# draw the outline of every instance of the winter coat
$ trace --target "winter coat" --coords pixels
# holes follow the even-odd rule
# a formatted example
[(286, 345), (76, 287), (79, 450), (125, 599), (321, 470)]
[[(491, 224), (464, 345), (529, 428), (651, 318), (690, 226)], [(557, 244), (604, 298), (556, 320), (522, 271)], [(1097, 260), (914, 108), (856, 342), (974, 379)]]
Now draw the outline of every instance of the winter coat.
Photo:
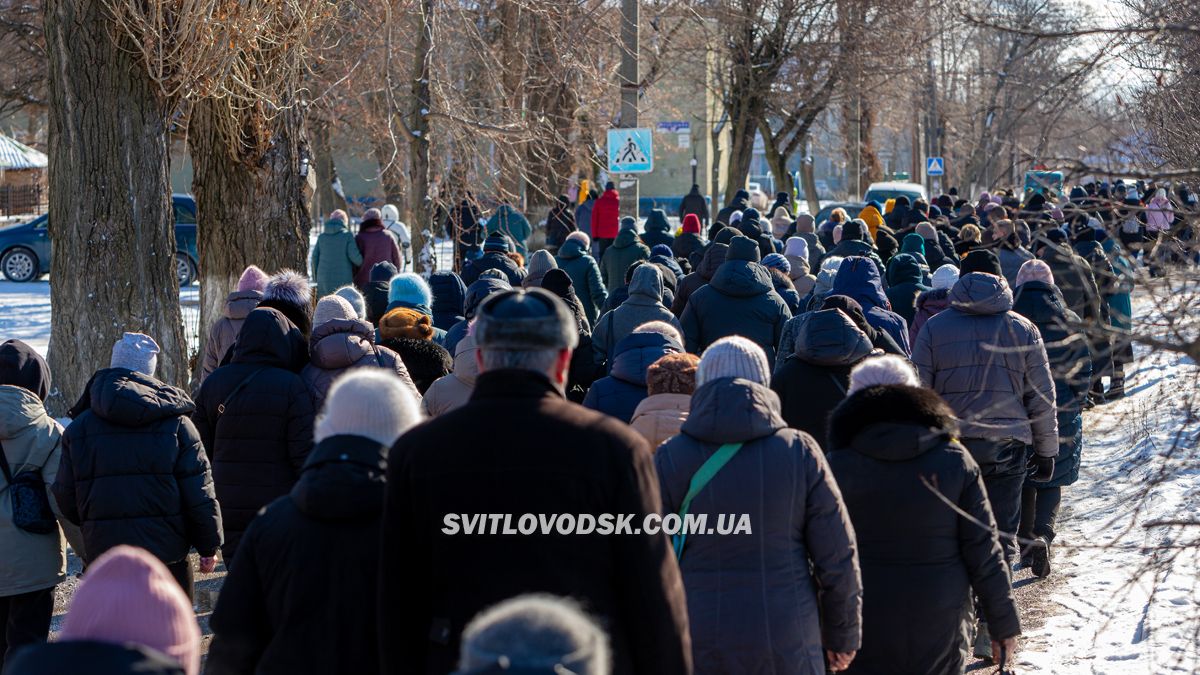
[(1079, 316), (1086, 325), (1093, 326), (1100, 325), (1102, 316), (1100, 304), (1102, 300), (1100, 290), (1090, 264), (1086, 260), (1064, 247), (1051, 244), (1044, 247), (1041, 252), (1042, 259), (1050, 266), (1056, 285), (1060, 290), (1069, 309)]
[(938, 314), (950, 306), (948, 298), (950, 289), (942, 288), (927, 290), (919, 294), (916, 299), (916, 308), (913, 319), (910, 323), (909, 330), (910, 345), (914, 345), (921, 329), (929, 318)]
[(1011, 289), (1016, 287), (1016, 278), (1021, 266), (1027, 261), (1034, 259), (1034, 255), (1023, 247), (1002, 244), (993, 250), (999, 259), (1003, 274)]
[(614, 189), (603, 192), (592, 207), (591, 230), (591, 236), (593, 240), (604, 239), (615, 239), (618, 234), (620, 203), (618, 192)]
[[(32, 392), (19, 386), (3, 385), (0, 389), (0, 446), (14, 476), (24, 471), (40, 469), (41, 477), (48, 487), (54, 484), (60, 466), (62, 429), (47, 413), (41, 400)], [(0, 555), (0, 598), (28, 593), (52, 587), (65, 579), (66, 565), (63, 533), (57, 529), (49, 534), (33, 534), (14, 526), (10, 485), (0, 472)], [(50, 498), (50, 505), (58, 512), (56, 501)]]
[(1073, 327), (1077, 325), (1078, 317), (1066, 307), (1060, 292), (1055, 286), (1039, 281), (1028, 281), (1017, 288), (1013, 310), (1036, 324), (1044, 341), (1055, 387), (1058, 428), (1058, 448), (1052, 481), (1036, 483), (1036, 487), (1059, 487), (1073, 484), (1077, 480), (1081, 461), (1082, 429), (1082, 413), (1091, 383), (1092, 365), (1087, 343)]
[(782, 298), (793, 316), (802, 311), (802, 300), (801, 295), (797, 293), (795, 286), (791, 281), (789, 276), (781, 270), (770, 268), (767, 269), (772, 281), (773, 290)]
[(857, 240), (848, 240), (844, 239), (829, 251), (825, 257), (840, 257), (844, 258), (852, 256), (864, 257), (870, 259), (876, 266), (880, 279), (885, 279), (886, 268), (878, 253), (874, 250), (868, 242)]
[(573, 597), (584, 604), (610, 635), (615, 675), (638, 673), (677, 675), (692, 671), (682, 585), (665, 536), (542, 535), (532, 536), (451, 536), (442, 533), (445, 514), (479, 512), (485, 495), (487, 512), (518, 514), (633, 514), (635, 523), (661, 504), (647, 442), (624, 424), (565, 401), (546, 376), (529, 371), (498, 370), (481, 373), (469, 404), (419, 425), (400, 438), (389, 456), (381, 557), (390, 567), (380, 578), (379, 602), (383, 673), (449, 673), (459, 656), (461, 631), (479, 611), (521, 593), (539, 592)]
[(728, 225), (733, 213), (737, 211), (744, 211), (750, 207), (749, 200), (749, 193), (743, 189), (739, 189), (727, 206), (721, 209), (718, 213), (715, 220), (720, 223)]
[(545, 228), (546, 236), (545, 240), (546, 246), (556, 249), (562, 245), (568, 235), (577, 230), (574, 212), (569, 203), (560, 202), (551, 209), (546, 218)]
[(810, 272), (819, 271), (821, 262), (827, 255), (826, 250), (816, 234), (808, 232), (797, 232), (793, 235), (803, 238), (807, 242), (808, 246), (809, 266)]
[[(446, 233), (448, 237), (456, 238), (459, 249), (465, 253), (473, 253), (479, 250), (479, 244), (481, 240), (479, 224), (481, 214), (478, 207), (470, 199), (464, 199), (446, 215)], [(407, 240), (401, 239), (402, 248), (407, 248), (411, 246), (411, 234)]]
[(368, 285), (362, 289), (367, 310), (367, 321), (377, 326), (379, 321), (387, 310), (390, 279), (397, 274), (397, 269), (389, 262), (385, 261), (376, 264), (370, 271)]
[(588, 198), (577, 206), (574, 213), (575, 222), (578, 231), (588, 234), (590, 239), (592, 235), (591, 228), (595, 199)]
[(193, 546), (202, 556), (213, 556), (222, 542), (222, 512), (218, 506), (208, 459), (196, 428), (187, 417), (196, 407), (184, 392), (144, 374), (119, 367), (96, 371), (79, 403), (72, 410), (73, 420), (63, 435), (61, 463), (52, 488), (56, 500), (66, 518), (81, 527), (88, 563), (110, 549), (121, 544), (142, 547), (164, 563), (174, 563), (184, 559)]
[(954, 246), (945, 233), (939, 230), (936, 239), (925, 239), (925, 257), (931, 271), (937, 269), (943, 265), (948, 264), (958, 267), (959, 265)]
[(465, 405), (471, 396), (478, 373), (476, 358), (477, 349), (473, 336), (468, 335), (458, 342), (454, 358), (454, 368), (452, 373), (436, 380), (426, 392), (422, 400), (422, 409), (426, 416), (435, 417)]
[(650, 259), (650, 249), (640, 241), (636, 232), (628, 229), (617, 234), (615, 241), (604, 253), (600, 262), (600, 268), (607, 292), (611, 293), (625, 283), (625, 274), (629, 267), (636, 261)]
[(721, 338), (733, 335), (746, 337), (764, 349), (770, 364), (774, 364), (776, 351), (784, 325), (791, 317), (791, 313), (783, 299), (774, 291), (770, 275), (762, 265), (744, 260), (731, 260), (723, 263), (707, 285), (694, 292), (689, 300), (681, 318), (687, 351), (699, 355), (711, 344)]
[(704, 240), (699, 233), (684, 232), (675, 237), (673, 242), (671, 243), (672, 251), (675, 257), (687, 260), (694, 252), (702, 250), (706, 245)]
[(311, 399), (313, 412), (321, 411), (330, 388), (337, 379), (350, 370), (361, 367), (377, 367), (393, 372), (409, 387), (415, 398), (420, 396), (405, 365), (396, 353), (384, 347), (374, 344), (374, 331), (369, 323), (361, 320), (349, 320), (335, 319), (316, 327), (310, 339), (311, 349), (311, 360), (300, 373)]
[(510, 258), (503, 253), (494, 251), (486, 252), (481, 256), (466, 263), (461, 274), (462, 280), (468, 287), (478, 280), (481, 273), (489, 269), (497, 269), (503, 273), (512, 287), (520, 287), (526, 275), (525, 270), (519, 266)]
[(443, 345), (447, 351), (453, 354), (459, 342), (466, 337), (470, 320), (474, 318), (477, 308), (485, 299), (493, 294), (513, 289), (505, 280), (488, 277), (482, 277), (468, 287), (464, 303), (465, 318), (453, 326), (446, 334)]
[(1044, 345), (1036, 326), (1023, 316), (1012, 312), (1013, 300), (1011, 292), (1003, 280), (990, 274), (976, 272), (961, 276), (949, 293), (949, 308), (928, 320), (918, 336), (911, 356), (923, 382), (943, 397), (961, 421), (961, 438), (1002, 440), (1015, 439), (1034, 446), (1038, 456), (1055, 456), (1058, 448), (1054, 401), (1055, 392)]
[(49, 673), (85, 673), (89, 675), (185, 675), (185, 669), (179, 662), (167, 655), (150, 648), (130, 643), (122, 645), (108, 642), (71, 640), (28, 645), (18, 650), (5, 662), (4, 675), (45, 675)]
[(224, 517), (226, 541), (224, 549), (226, 562), (234, 559), (240, 538), (258, 510), (291, 489), (311, 448), (314, 411), (311, 397), (303, 379), (292, 369), (297, 351), (308, 351), (300, 333), (276, 310), (253, 311), (247, 318), (241, 338), (235, 346), (231, 363), (218, 369), (204, 384), (198, 394), (193, 419), (212, 463), (212, 473)]
[(556, 260), (559, 268), (564, 270), (570, 277), (576, 294), (582, 304), (589, 323), (593, 327), (608, 296), (608, 292), (603, 282), (599, 266), (579, 241), (567, 241), (560, 247)]
[(443, 330), (448, 330), (458, 322), (464, 320), (465, 300), (467, 289), (461, 278), (454, 272), (445, 271), (432, 273), (429, 278), (429, 285), (433, 295), (432, 320), (434, 327)]
[(377, 221), (369, 221), (362, 224), (355, 240), (361, 253), (362, 261), (354, 276), (354, 283), (361, 290), (365, 290), (370, 282), (370, 271), (378, 262), (388, 261), (398, 269), (402, 268), (403, 260), (394, 237), (385, 230), (381, 222)]
[(222, 316), (212, 325), (205, 343), (205, 351), (200, 373), (193, 386), (197, 387), (218, 367), (236, 339), (245, 318), (262, 300), (262, 292), (255, 290), (248, 291), (234, 291), (227, 296)]
[(210, 620), (214, 635), (205, 672), (211, 675), (243, 673), (379, 673), (375, 600), (378, 590), (379, 530), (385, 491), (386, 447), (361, 436), (337, 435), (326, 439), (314, 447), (290, 493), (272, 502), (255, 518), (246, 532)]
[(311, 259), (311, 267), (313, 276), (316, 281), (318, 297), (331, 294), (338, 288), (353, 283), (355, 279), (355, 273), (363, 264), (364, 260), (354, 236), (349, 231), (343, 221), (335, 219), (326, 222), (322, 232), (313, 248)]
[(643, 265), (636, 270), (630, 285), (628, 298), (618, 307), (599, 318), (592, 333), (593, 345), (599, 362), (605, 361), (613, 354), (616, 344), (629, 335), (640, 325), (653, 321), (664, 321), (682, 332), (679, 320), (662, 304), (663, 286), (662, 277), (657, 268), (651, 265)]
[(828, 309), (804, 314), (791, 319), (796, 323), (794, 349), (776, 368), (771, 383), (771, 389), (779, 395), (782, 416), (790, 428), (806, 432), (816, 439), (825, 439), (829, 413), (846, 397), (852, 368), (873, 352), (873, 348), (868, 338), (840, 310)]
[(648, 396), (639, 403), (632, 416), (630, 426), (647, 440), (653, 452), (664, 442), (679, 433), (680, 427), (689, 415), (691, 396), (687, 394), (663, 393)]
[(647, 371), (652, 364), (665, 355), (682, 352), (682, 346), (657, 333), (630, 334), (616, 344), (610, 365), (609, 375), (592, 383), (583, 402), (584, 407), (601, 412), (629, 424), (640, 402), (647, 397)]
[(916, 258), (912, 254), (903, 253), (894, 256), (888, 265), (888, 288), (886, 292), (886, 296), (893, 311), (905, 319), (906, 326), (910, 326), (915, 318), (917, 297), (921, 294), (932, 289), (921, 282), (922, 272)]
[(532, 254), (529, 259), (527, 265), (527, 274), (522, 281), (522, 287), (527, 288), (541, 287), (543, 278), (548, 271), (557, 267), (554, 256), (547, 249), (540, 249)]
[(1113, 286), (1113, 292), (1107, 296), (1110, 324), (1115, 328), (1124, 332), (1132, 331), (1132, 311), (1131, 294), (1135, 284), (1136, 274), (1136, 263), (1132, 262), (1119, 246), (1118, 242), (1110, 238), (1105, 240), (1102, 244), (1112, 263), (1116, 281)]
[(707, 201), (701, 193), (698, 186), (693, 185), (689, 193), (682, 198), (679, 209), (678, 216), (681, 222), (686, 215), (691, 214), (696, 215), (703, 227), (708, 227), (710, 220), (710, 213)]
[[(889, 675), (897, 673), (956, 675), (963, 673), (971, 590), (978, 599), (992, 639), (1010, 638), (1020, 633), (1018, 614), (980, 467), (954, 438), (954, 420), (939, 414), (935, 395), (921, 388), (890, 386), (865, 389), (836, 408), (831, 416), (829, 462), (855, 529), (861, 563), (863, 595), (862, 647), (847, 672), (853, 675)], [(942, 502), (943, 498), (991, 529), (975, 526)]]
[(857, 301), (861, 306), (868, 323), (878, 330), (886, 332), (901, 348), (907, 355), (910, 351), (907, 322), (898, 314), (890, 310), (888, 299), (883, 290), (877, 267), (868, 260), (861, 258), (848, 258), (843, 261), (835, 278), (830, 295), (845, 295)]
[(1174, 207), (1166, 196), (1156, 196), (1148, 202), (1145, 213), (1147, 233), (1155, 233), (1168, 231), (1174, 221), (1175, 215)]
[(653, 209), (643, 224), (643, 232), (640, 236), (643, 243), (650, 248), (660, 244), (669, 246), (673, 244), (675, 238), (671, 231), (672, 229), (665, 213), (662, 209)]
[(516, 252), (520, 253), (523, 257), (528, 258), (527, 242), (532, 232), (532, 228), (526, 217), (512, 206), (507, 204), (501, 204), (487, 221), (486, 226), (486, 234), (491, 234), (497, 232), (505, 233), (516, 246)]
[(690, 515), (707, 515), (710, 528), (721, 514), (747, 514), (753, 533), (729, 536), (698, 533), (687, 536), (679, 563), (687, 596), (696, 674), (785, 673), (824, 675), (824, 649), (844, 652), (859, 649), (861, 593), (855, 538), (837, 486), (817, 443), (809, 435), (785, 427), (777, 395), (763, 386), (741, 379), (719, 379), (699, 387), (692, 397), (691, 412), (678, 435), (660, 447), (654, 457), (662, 496), (662, 513), (678, 513), (695, 472), (722, 444), (744, 444), (690, 504)]
[(700, 263), (694, 271), (683, 278), (678, 285), (674, 299), (671, 306), (672, 311), (677, 317), (681, 317), (692, 294), (700, 288), (708, 284), (724, 262), (728, 249), (728, 245), (711, 243), (705, 251)]

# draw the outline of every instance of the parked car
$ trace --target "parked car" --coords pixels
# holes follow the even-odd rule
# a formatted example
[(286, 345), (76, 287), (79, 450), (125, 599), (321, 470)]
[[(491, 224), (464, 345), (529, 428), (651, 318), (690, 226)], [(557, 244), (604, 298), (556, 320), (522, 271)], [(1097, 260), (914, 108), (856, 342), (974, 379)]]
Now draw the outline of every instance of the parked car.
[(877, 182), (870, 185), (864, 196), (864, 202), (877, 201), (884, 204), (887, 200), (903, 196), (907, 197), (911, 203), (918, 199), (928, 200), (928, 195), (924, 186), (918, 183), (906, 182)]
[[(51, 265), (51, 248), (48, 233), (48, 213), (32, 220), (0, 229), (0, 272), (11, 282), (29, 282), (49, 273)], [(191, 195), (175, 194), (172, 198), (175, 225), (176, 251), (175, 259), (177, 276), (181, 285), (186, 286), (192, 284), (198, 276), (197, 228), (195, 200)]]

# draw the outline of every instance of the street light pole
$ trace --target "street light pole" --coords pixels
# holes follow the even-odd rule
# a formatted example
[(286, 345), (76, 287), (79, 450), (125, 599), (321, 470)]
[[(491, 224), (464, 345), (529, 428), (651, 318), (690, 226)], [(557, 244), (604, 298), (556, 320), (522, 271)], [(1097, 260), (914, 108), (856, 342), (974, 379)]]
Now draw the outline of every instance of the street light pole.
[[(640, 0), (622, 0), (622, 18), (621, 35), (623, 48), (619, 74), (621, 93), (620, 128), (636, 128), (638, 124), (638, 103), (640, 83), (639, 45), (640, 31)], [(620, 188), (620, 214), (638, 218), (639, 185), (635, 177), (632, 187)]]

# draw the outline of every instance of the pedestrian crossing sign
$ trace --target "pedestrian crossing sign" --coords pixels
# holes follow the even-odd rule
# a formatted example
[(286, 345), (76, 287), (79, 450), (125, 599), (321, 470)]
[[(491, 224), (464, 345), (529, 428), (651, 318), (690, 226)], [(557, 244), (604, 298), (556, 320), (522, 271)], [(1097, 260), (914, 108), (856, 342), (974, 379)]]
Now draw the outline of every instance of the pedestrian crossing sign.
[(608, 130), (607, 139), (608, 171), (612, 173), (647, 173), (653, 170), (652, 130), (648, 128), (621, 128)]
[(941, 157), (928, 157), (926, 174), (929, 176), (939, 176), (944, 175), (944, 159)]

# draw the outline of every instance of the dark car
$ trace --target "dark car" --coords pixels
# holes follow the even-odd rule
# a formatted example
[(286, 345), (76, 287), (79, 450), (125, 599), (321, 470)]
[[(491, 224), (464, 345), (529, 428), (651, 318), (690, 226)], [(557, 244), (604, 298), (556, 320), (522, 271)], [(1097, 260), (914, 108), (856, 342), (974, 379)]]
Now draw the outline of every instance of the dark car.
[(840, 202), (827, 204), (826, 206), (822, 207), (814, 219), (815, 224), (818, 228), (828, 220), (834, 209), (843, 208), (847, 213), (851, 219), (856, 218), (866, 205), (866, 202), (855, 202)]
[[(8, 227), (0, 228), (0, 271), (10, 282), (29, 282), (49, 273), (51, 265), (51, 249), (47, 226), (49, 216), (45, 214), (30, 221)], [(175, 258), (177, 275), (181, 285), (186, 286), (194, 282), (198, 275), (197, 230), (195, 200), (189, 195), (176, 194), (172, 196), (177, 251)]]

